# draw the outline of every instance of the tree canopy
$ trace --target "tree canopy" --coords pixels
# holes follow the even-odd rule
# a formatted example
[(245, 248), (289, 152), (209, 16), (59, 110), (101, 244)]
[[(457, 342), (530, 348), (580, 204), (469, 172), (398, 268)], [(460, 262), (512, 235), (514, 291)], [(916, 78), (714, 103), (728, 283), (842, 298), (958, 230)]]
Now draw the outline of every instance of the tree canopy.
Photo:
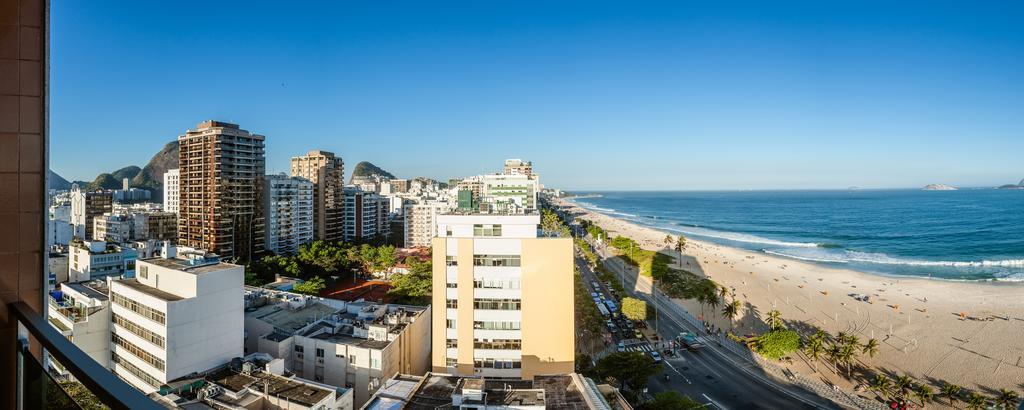
[(321, 293), (319, 292), (324, 289), (326, 285), (324, 280), (318, 276), (310, 279), (305, 281), (305, 282), (294, 285), (292, 290), (296, 293), (306, 294), (311, 295), (317, 296)]
[(641, 352), (617, 352), (608, 355), (598, 361), (594, 368), (595, 373), (604, 379), (612, 379), (619, 383), (620, 387), (627, 387), (633, 390), (640, 390), (646, 383), (648, 378), (660, 372), (662, 367), (654, 362), (652, 358)]
[(623, 315), (632, 320), (637, 321), (646, 320), (647, 316), (647, 305), (645, 301), (636, 298), (626, 297), (622, 299), (621, 311)]

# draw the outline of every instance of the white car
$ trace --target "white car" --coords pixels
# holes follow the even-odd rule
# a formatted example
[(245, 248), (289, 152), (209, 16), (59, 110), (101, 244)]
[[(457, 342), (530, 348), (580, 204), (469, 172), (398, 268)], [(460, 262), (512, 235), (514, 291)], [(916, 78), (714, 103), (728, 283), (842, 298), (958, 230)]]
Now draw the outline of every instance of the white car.
[(620, 352), (624, 352), (625, 350), (625, 345), (623, 341), (619, 341), (617, 345), (617, 351)]
[(660, 354), (659, 353), (655, 351), (651, 351), (650, 354), (655, 363), (659, 363), (662, 362), (662, 358)]

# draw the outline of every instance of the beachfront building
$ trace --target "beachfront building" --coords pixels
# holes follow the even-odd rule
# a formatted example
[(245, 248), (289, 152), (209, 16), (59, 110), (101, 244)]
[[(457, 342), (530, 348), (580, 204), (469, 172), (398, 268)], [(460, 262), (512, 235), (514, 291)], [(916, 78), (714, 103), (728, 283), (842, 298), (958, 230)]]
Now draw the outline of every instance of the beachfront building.
[(75, 239), (68, 246), (68, 282), (79, 282), (108, 277), (134, 276), (136, 267), (137, 251), (129, 247), (104, 241), (83, 241)]
[(389, 203), (388, 199), (375, 193), (366, 191), (354, 186), (349, 186), (344, 188), (345, 207), (344, 212), (344, 231), (343, 240), (348, 241), (366, 241), (380, 237), (386, 237), (390, 235), (390, 226), (388, 221), (389, 211)]
[(180, 196), (180, 178), (179, 169), (168, 169), (163, 176), (163, 211), (170, 212), (176, 214), (179, 212)]
[(518, 377), (530, 379), (539, 374), (564, 374), (574, 371), (574, 295), (573, 246), (570, 238), (538, 237), (539, 214), (524, 215), (458, 214), (438, 215), (437, 220), (437, 237), (433, 239), (433, 303), (432, 330), (433, 343), (432, 368), (433, 372), (490, 377)]
[(422, 201), (418, 202), (410, 202), (405, 204), (402, 211), (404, 218), (404, 246), (407, 247), (431, 246), (431, 241), (436, 235), (436, 220), (437, 216), (451, 210), (450, 204), (446, 202), (430, 201)]
[(446, 374), (428, 373), (422, 376), (402, 374), (391, 378), (362, 409), (369, 410), (378, 410), (408, 408), (448, 408), (502, 410), (507, 409), (580, 409), (603, 410), (631, 410), (631, 406), (613, 386), (599, 385), (592, 380), (575, 373), (537, 376), (530, 380), (499, 378), (462, 377)]
[(535, 175), (517, 174), (489, 174), (475, 176), (467, 178), (458, 184), (456, 189), (458, 194), (458, 208), (466, 212), (494, 213), (499, 214), (525, 214), (537, 211), (537, 197), (540, 185)]
[(138, 274), (134, 278), (112, 279), (109, 285), (109, 296), (111, 304), (110, 367), (115, 374), (144, 393), (152, 393), (170, 381), (220, 366), (243, 354), (243, 266), (221, 262), (218, 256), (201, 250), (166, 246), (161, 256), (137, 261)]
[(535, 175), (533, 172), (532, 162), (519, 159), (508, 159), (504, 161), (503, 175), (524, 175), (532, 177)]
[(341, 241), (343, 237), (343, 223), (345, 202), (343, 189), (344, 185), (344, 163), (341, 157), (337, 157), (334, 153), (317, 150), (311, 150), (304, 156), (299, 156), (291, 158), (291, 175), (304, 178), (314, 183), (313, 215), (314, 239), (332, 241)]
[(71, 190), (70, 199), (71, 209), (70, 222), (73, 227), (73, 236), (83, 240), (93, 240), (94, 218), (101, 216), (112, 211), (113, 206), (112, 193), (102, 191), (88, 192), (82, 191), (78, 184), (73, 184)]
[(265, 289), (247, 287), (245, 323), (246, 337), (246, 351), (264, 353), (283, 360), (286, 369), (298, 376), (315, 382), (352, 389), (354, 405), (360, 406), (380, 387), (383, 381), (399, 373), (419, 374), (429, 370), (430, 352), (430, 307), (423, 307), (340, 301)]
[(280, 255), (291, 255), (297, 253), (300, 246), (312, 241), (314, 236), (314, 183), (302, 177), (290, 177), (281, 175), (268, 175), (265, 180), (264, 201), (266, 220), (266, 237), (265, 242), (267, 250)]
[(264, 136), (240, 129), (238, 125), (216, 121), (205, 121), (179, 137), (179, 202), (178, 241), (181, 245), (213, 252), (225, 258), (237, 257), (246, 260), (264, 249), (264, 232), (265, 224), (262, 202), (263, 180), (265, 172)]

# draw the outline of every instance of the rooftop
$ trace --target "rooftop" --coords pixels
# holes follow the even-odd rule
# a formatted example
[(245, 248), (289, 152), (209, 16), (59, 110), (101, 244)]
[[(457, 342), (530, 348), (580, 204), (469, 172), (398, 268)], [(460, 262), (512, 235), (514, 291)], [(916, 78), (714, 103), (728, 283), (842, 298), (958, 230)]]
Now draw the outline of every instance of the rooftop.
[(303, 307), (296, 309), (285, 308), (277, 304), (269, 304), (254, 308), (247, 308), (245, 315), (251, 317), (259, 319), (269, 324), (283, 333), (290, 335), (308, 325), (310, 322), (335, 313), (338, 309), (318, 303), (308, 303)]
[(144, 262), (165, 268), (172, 269), (199, 275), (237, 267), (238, 265), (220, 262), (218, 258), (191, 259), (181, 258), (173, 258), (153, 257), (151, 258), (141, 259), (140, 262)]
[(140, 283), (135, 279), (121, 279), (113, 281), (137, 291), (157, 298), (169, 302), (183, 300), (184, 298)]
[(93, 281), (74, 283), (70, 282), (61, 284), (61, 287), (67, 287), (76, 291), (88, 297), (98, 300), (104, 301), (108, 300), (108, 296), (109, 290), (105, 281), (99, 280), (95, 280)]
[(291, 403), (301, 404), (307, 407), (311, 407), (334, 393), (332, 390), (299, 381), (261, 372), (252, 372), (248, 374), (239, 373), (226, 367), (207, 375), (207, 379), (234, 392), (238, 392), (244, 389), (248, 388), (257, 392), (266, 392), (268, 395), (284, 399)]
[[(535, 376), (534, 380), (508, 379), (500, 378), (492, 379), (473, 377), (461, 377), (444, 374), (427, 373), (423, 376), (397, 375), (384, 383), (382, 387), (366, 405), (364, 409), (431, 409), (454, 406), (453, 396), (459, 397), (465, 405), (481, 404), (497, 408), (510, 408), (530, 406), (542, 406), (548, 409), (629, 408), (616, 405), (611, 405), (602, 399), (588, 401), (585, 397), (592, 384), (583, 377), (573, 374)], [(464, 393), (465, 390), (474, 391), (483, 391), (484, 395), (480, 400)], [(592, 398), (601, 397), (598, 391)]]

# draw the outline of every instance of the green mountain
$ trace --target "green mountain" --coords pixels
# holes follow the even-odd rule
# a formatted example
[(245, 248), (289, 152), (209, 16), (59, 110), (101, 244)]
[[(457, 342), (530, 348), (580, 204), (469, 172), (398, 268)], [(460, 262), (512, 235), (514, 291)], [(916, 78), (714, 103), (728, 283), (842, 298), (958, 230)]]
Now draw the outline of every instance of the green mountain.
[(394, 175), (385, 170), (380, 168), (369, 162), (364, 161), (358, 163), (352, 171), (352, 179), (350, 179), (350, 183), (355, 177), (364, 177), (373, 175), (377, 175), (392, 179), (396, 178)]
[(133, 187), (149, 189), (155, 193), (154, 200), (162, 197), (162, 190), (163, 174), (169, 169), (174, 169), (178, 168), (179, 156), (179, 145), (177, 139), (168, 143), (158, 152), (151, 159), (133, 179), (131, 183)]
[(120, 189), (122, 186), (122, 182), (109, 173), (102, 173), (84, 187), (84, 190), (88, 191), (114, 189)]

